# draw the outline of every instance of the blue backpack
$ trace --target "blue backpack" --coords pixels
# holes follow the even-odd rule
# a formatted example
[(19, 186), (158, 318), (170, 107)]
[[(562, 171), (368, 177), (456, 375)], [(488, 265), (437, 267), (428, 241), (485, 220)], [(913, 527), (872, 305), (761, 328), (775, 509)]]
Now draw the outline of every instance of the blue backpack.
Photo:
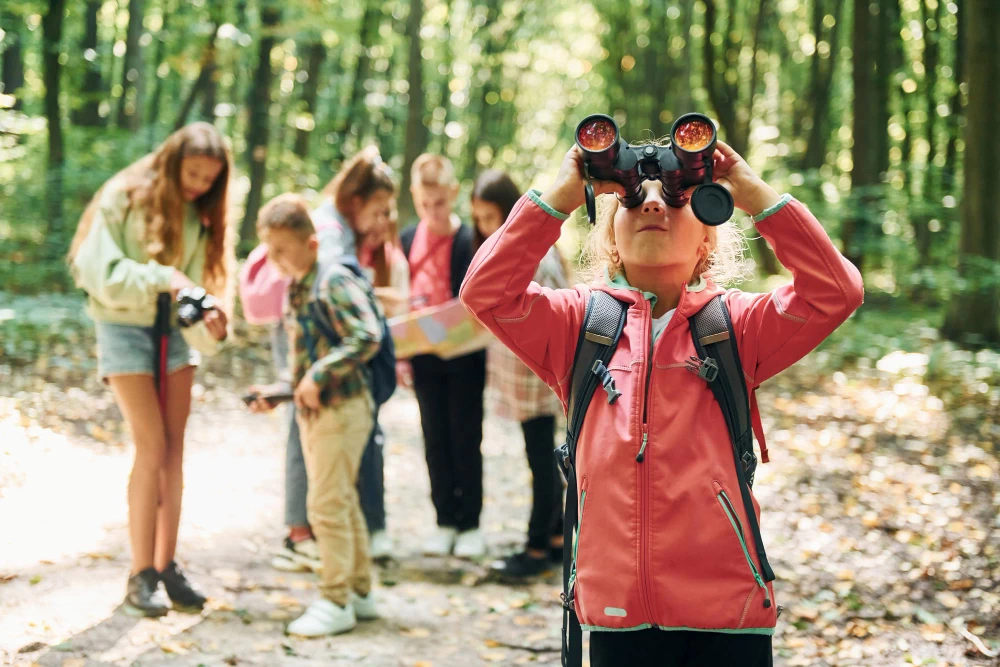
[[(383, 405), (393, 394), (397, 386), (396, 371), (396, 358), (394, 344), (387, 322), (376, 303), (373, 290), (355, 256), (346, 255), (338, 258), (337, 262), (348, 269), (365, 283), (370, 303), (380, 322), (382, 329), (382, 340), (378, 352), (367, 363), (367, 375), (376, 407)], [(327, 310), (319, 301), (321, 285), (329, 270), (329, 266), (321, 266), (311, 292), (310, 313), (319, 330), (334, 347), (340, 345), (341, 338), (334, 329)], [(310, 357), (315, 357), (315, 352), (311, 351)]]

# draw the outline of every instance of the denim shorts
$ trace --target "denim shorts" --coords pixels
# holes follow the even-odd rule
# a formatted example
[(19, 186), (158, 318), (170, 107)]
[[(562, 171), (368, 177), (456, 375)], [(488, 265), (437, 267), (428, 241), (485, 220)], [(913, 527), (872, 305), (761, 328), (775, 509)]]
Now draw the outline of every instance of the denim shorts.
[[(154, 342), (153, 327), (114, 324), (103, 322), (96, 322), (98, 369), (100, 379), (106, 383), (109, 377), (127, 375), (154, 375), (154, 365), (158, 362), (158, 344)], [(167, 369), (168, 375), (189, 366), (197, 366), (200, 362), (200, 354), (189, 347), (179, 329), (173, 328), (168, 341)]]

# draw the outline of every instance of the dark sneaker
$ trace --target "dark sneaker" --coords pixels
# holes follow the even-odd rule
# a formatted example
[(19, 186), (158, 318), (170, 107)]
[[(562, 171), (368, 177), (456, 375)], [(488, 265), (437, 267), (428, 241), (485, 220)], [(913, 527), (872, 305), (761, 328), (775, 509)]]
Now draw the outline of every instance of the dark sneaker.
[(523, 578), (536, 576), (552, 569), (552, 565), (549, 559), (545, 557), (537, 558), (530, 555), (526, 552), (519, 552), (502, 561), (497, 561), (491, 566), (493, 571), (499, 575), (512, 578)]
[(556, 563), (562, 563), (564, 555), (563, 546), (553, 546), (550, 547), (549, 558), (551, 562)]
[(125, 601), (125, 610), (132, 615), (151, 617), (159, 617), (167, 614), (170, 610), (169, 601), (162, 587), (159, 574), (152, 566), (132, 576), (128, 579), (127, 594)]
[(194, 587), (181, 570), (175, 561), (172, 561), (164, 571), (160, 573), (160, 578), (173, 605), (175, 610), (197, 612), (202, 610), (207, 600), (205, 596)]

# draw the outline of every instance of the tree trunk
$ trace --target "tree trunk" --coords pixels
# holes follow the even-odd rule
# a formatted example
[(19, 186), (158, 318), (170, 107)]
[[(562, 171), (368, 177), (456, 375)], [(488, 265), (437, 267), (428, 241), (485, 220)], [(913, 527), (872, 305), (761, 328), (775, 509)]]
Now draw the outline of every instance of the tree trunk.
[(437, 149), (442, 156), (446, 154), (449, 139), (443, 128), (449, 123), (452, 110), (450, 101), (451, 95), (450, 84), (454, 59), (454, 54), (451, 46), (453, 21), (452, 17), (455, 8), (452, 0), (444, 0), (446, 15), (445, 23), (443, 27), (445, 38), (441, 46), (443, 51), (441, 59), (441, 67), (444, 72), (441, 77), (439, 101), (436, 108), (443, 109), (442, 131), (437, 138)]
[(935, 210), (929, 208), (939, 202), (936, 174), (938, 169), (933, 165), (937, 155), (936, 134), (937, 99), (936, 94), (938, 77), (937, 72), (939, 57), (938, 33), (941, 3), (937, 2), (932, 16), (928, 16), (926, 2), (921, 2), (924, 44), (923, 63), (925, 71), (924, 77), (925, 117), (924, 129), (929, 148), (925, 165), (920, 201), (920, 210), (912, 217), (918, 260), (918, 266), (925, 267), (930, 265), (930, 253), (932, 242), (929, 224)]
[[(60, 98), (60, 84), (61, 72), (60, 55), (63, 21), (66, 0), (50, 0), (47, 12), (42, 20), (43, 42), (43, 77), (45, 88), (44, 108), (48, 124), (48, 150), (47, 173), (48, 186), (46, 194), (49, 238), (59, 238), (64, 226), (63, 213), (63, 182), (64, 150), (61, 119)], [(59, 243), (48, 243), (52, 248), (59, 247)]]
[(404, 159), (402, 182), (399, 200), (399, 219), (401, 227), (406, 225), (415, 215), (410, 189), (411, 181), (411, 167), (418, 156), (426, 149), (426, 131), (423, 123), (424, 105), (423, 79), (420, 32), (423, 14), (423, 0), (410, 0), (410, 11), (406, 26), (406, 34), (408, 41), (408, 84), (409, 96), (405, 136)]
[(88, 0), (86, 6), (84, 35), (79, 46), (85, 62), (85, 72), (82, 85), (80, 106), (71, 112), (71, 119), (76, 124), (82, 126), (98, 127), (104, 124), (99, 112), (99, 105), (105, 94), (102, 85), (102, 80), (100, 64), (97, 59), (98, 41), (98, 15), (102, 4), (101, 0)]
[(995, 38), (1000, 32), (1000, 4), (993, 0), (966, 0), (962, 20), (966, 21), (968, 44), (966, 68), (969, 88), (965, 137), (965, 182), (963, 202), (959, 265), (959, 273), (968, 283), (967, 289), (953, 295), (941, 332), (950, 339), (973, 344), (984, 343), (1000, 343), (1000, 291), (997, 284), (1000, 255), (1000, 227), (996, 223), (996, 193), (1000, 191), (1000, 133), (996, 125), (995, 114), (1000, 105), (1000, 42)]
[[(183, 103), (174, 124), (174, 132), (185, 125), (199, 95), (206, 96), (211, 87), (212, 77), (216, 71), (216, 43), (219, 24), (213, 23), (211, 35), (203, 50), (199, 74)], [(214, 110), (210, 119), (205, 120), (214, 120)], [(214, 109), (214, 100), (211, 107)]]
[(882, 118), (878, 105), (877, 89), (879, 81), (875, 56), (876, 42), (881, 31), (869, 8), (869, 0), (854, 0), (853, 37), (853, 157), (852, 186), (853, 210), (842, 225), (842, 240), (845, 256), (862, 271), (866, 248), (877, 211), (879, 180), (879, 148), (881, 144), (880, 134), (885, 133), (885, 126), (879, 126)]
[(315, 127), (316, 103), (319, 89), (321, 69), (326, 55), (327, 50), (324, 44), (319, 40), (308, 45), (305, 50), (306, 66), (306, 79), (302, 92), (302, 107), (301, 111), (310, 117), (310, 123), (308, 127), (298, 127), (294, 147), (294, 153), (304, 160), (308, 156), (310, 139)]
[(874, 138), (877, 143), (875, 150), (877, 161), (878, 174), (887, 173), (889, 166), (890, 137), (888, 133), (890, 115), (890, 92), (892, 88), (894, 40), (901, 39), (897, 24), (896, 14), (898, 7), (897, 0), (879, 0), (873, 5), (878, 7), (878, 14), (870, 18), (873, 23), (870, 27), (872, 38), (875, 42), (875, 90), (876, 116), (875, 121), (877, 128)]
[(23, 105), (21, 90), (24, 85), (24, 51), (22, 45), (24, 30), (24, 21), (22, 17), (7, 10), (0, 12), (3, 22), (2, 26), (6, 32), (3, 44), (4, 48), (0, 62), (0, 80), (3, 84), (2, 93), (15, 96), (13, 110), (20, 110)]
[(166, 45), (170, 37), (168, 26), (173, 8), (171, 4), (164, 3), (160, 29), (156, 36), (157, 43), (154, 64), (157, 68), (154, 72), (154, 85), (147, 112), (147, 143), (152, 147), (156, 134), (156, 125), (159, 119), (160, 105), (166, 77), (161, 77), (159, 73), (160, 66), (164, 61), (166, 54)]
[(955, 57), (953, 71), (953, 78), (955, 89), (950, 101), (950, 112), (948, 126), (948, 139), (946, 151), (945, 167), (942, 172), (942, 185), (944, 191), (953, 194), (958, 194), (955, 179), (956, 168), (958, 161), (957, 140), (962, 131), (960, 122), (963, 114), (963, 96), (961, 87), (965, 82), (965, 41), (966, 23), (964, 19), (963, 0), (953, 0), (957, 7), (956, 17), (958, 22), (955, 44)]
[(371, 60), (368, 50), (376, 38), (382, 18), (381, 3), (377, 0), (367, 0), (361, 22), (358, 35), (359, 47), (353, 78), (350, 98), (344, 107), (345, 115), (338, 131), (340, 136), (337, 145), (337, 161), (344, 160), (349, 134), (355, 137), (357, 144), (361, 141), (366, 130), (368, 114), (365, 104), (365, 84), (371, 74)]
[(263, 187), (265, 182), (269, 137), (269, 112), (271, 104), (271, 91), (274, 75), (271, 64), (270, 54), (277, 42), (276, 29), (280, 21), (280, 11), (273, 6), (264, 6), (261, 11), (261, 32), (258, 51), (258, 59), (248, 103), (249, 113), (249, 122), (247, 134), (247, 145), (250, 157), (250, 187), (247, 197), (245, 215), (241, 227), (241, 244), (248, 248), (256, 237), (256, 218), (262, 202)]
[(829, 57), (823, 58), (817, 49), (811, 60), (811, 71), (808, 100), (809, 112), (813, 120), (808, 137), (806, 151), (801, 165), (804, 170), (818, 170), (825, 164), (829, 135), (829, 109), (833, 82), (838, 60), (838, 35), (842, 20), (842, 11), (844, 0), (835, 0), (831, 11), (836, 23), (828, 31), (824, 31), (823, 26), (827, 6), (823, 0), (814, 0), (813, 17), (813, 28), (817, 41), (824, 40), (830, 45)]
[(117, 122), (118, 127), (126, 128), (134, 132), (139, 129), (141, 122), (142, 82), (142, 68), (141, 49), (139, 41), (143, 31), (145, 0), (129, 0), (129, 18), (126, 39), (126, 49), (121, 81), (122, 93), (119, 99)]

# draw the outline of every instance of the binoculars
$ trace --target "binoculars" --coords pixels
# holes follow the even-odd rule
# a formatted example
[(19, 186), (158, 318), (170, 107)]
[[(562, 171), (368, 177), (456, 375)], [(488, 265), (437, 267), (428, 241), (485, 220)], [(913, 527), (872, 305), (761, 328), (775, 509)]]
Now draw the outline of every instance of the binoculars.
[(178, 308), (177, 313), (178, 325), (183, 328), (189, 327), (202, 320), (206, 311), (216, 308), (217, 302), (215, 298), (207, 293), (202, 287), (180, 289), (177, 296)]
[(687, 188), (697, 186), (690, 198), (693, 213), (704, 225), (717, 226), (729, 220), (734, 212), (734, 200), (726, 189), (713, 181), (714, 154), (717, 137), (715, 126), (707, 116), (691, 112), (678, 118), (672, 125), (667, 146), (648, 145), (632, 146), (621, 138), (618, 125), (611, 117), (601, 114), (586, 116), (576, 128), (576, 142), (583, 151), (587, 181), (585, 189), (588, 218), (592, 225), (596, 219), (596, 202), (590, 178), (613, 181), (625, 187), (625, 194), (618, 199), (625, 208), (633, 208), (642, 204), (645, 198), (642, 185), (645, 180), (660, 180), (665, 203), (678, 209), (688, 203)]

